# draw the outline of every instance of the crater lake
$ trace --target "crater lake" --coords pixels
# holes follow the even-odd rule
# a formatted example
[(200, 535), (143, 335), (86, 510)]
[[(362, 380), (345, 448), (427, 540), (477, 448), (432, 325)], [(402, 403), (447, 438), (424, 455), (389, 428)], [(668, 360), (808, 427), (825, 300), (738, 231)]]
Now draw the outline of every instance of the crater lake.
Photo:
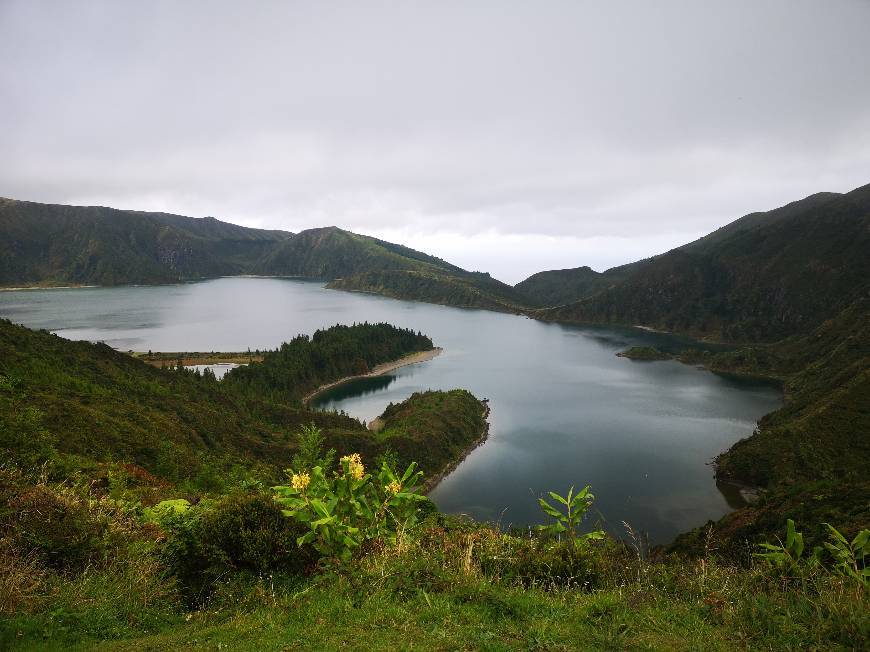
[(490, 433), (487, 441), (469, 454), (429, 495), (442, 511), (467, 514), (508, 527), (544, 522), (536, 498), (550, 490), (565, 494), (569, 487), (590, 484), (597, 499), (590, 518), (618, 536), (624, 535), (623, 521), (648, 534), (651, 543), (668, 543), (679, 533), (721, 516), (740, 504), (735, 491), (716, 485), (711, 464), (713, 457), (752, 432), (759, 417), (781, 406), (781, 390), (769, 384), (729, 378), (673, 361), (634, 361), (614, 355), (629, 346), (648, 345), (679, 352), (688, 340), (632, 328), (577, 327), (538, 322), (522, 316), (456, 308), (329, 290), (319, 282), (269, 278), (225, 278), (178, 285), (0, 291), (0, 316), (33, 328), (46, 329), (72, 340), (102, 341), (122, 351), (240, 351), (275, 348), (293, 336), (337, 324), (383, 321), (424, 332), (444, 351), (432, 360), (333, 388), (317, 397), (317, 408), (342, 410), (368, 422), (380, 414), (388, 403), (401, 401), (417, 390), (464, 388), (490, 401)]

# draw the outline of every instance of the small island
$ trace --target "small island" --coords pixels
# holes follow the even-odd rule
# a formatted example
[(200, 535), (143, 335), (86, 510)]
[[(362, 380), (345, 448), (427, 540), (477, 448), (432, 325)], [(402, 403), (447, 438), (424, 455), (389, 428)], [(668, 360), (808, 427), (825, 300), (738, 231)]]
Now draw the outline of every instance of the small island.
[(654, 347), (646, 346), (633, 346), (623, 351), (616, 353), (616, 357), (622, 357), (634, 360), (646, 361), (667, 360), (672, 358), (672, 355), (665, 353)]

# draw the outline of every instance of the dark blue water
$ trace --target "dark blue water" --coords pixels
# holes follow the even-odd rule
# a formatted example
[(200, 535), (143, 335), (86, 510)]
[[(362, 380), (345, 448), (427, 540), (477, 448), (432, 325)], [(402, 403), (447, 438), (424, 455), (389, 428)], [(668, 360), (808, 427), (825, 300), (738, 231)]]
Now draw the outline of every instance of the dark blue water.
[(367, 422), (379, 415), (387, 403), (401, 401), (417, 390), (462, 387), (491, 402), (491, 436), (430, 494), (441, 509), (517, 526), (541, 521), (535, 497), (551, 489), (563, 493), (572, 485), (592, 484), (598, 517), (614, 532), (620, 532), (623, 520), (648, 533), (653, 542), (667, 542), (680, 532), (725, 514), (731, 508), (714, 481), (710, 460), (740, 438), (750, 435), (759, 417), (781, 405), (781, 392), (769, 385), (739, 381), (671, 361), (636, 362), (614, 356), (627, 346), (649, 344), (678, 350), (686, 343), (668, 336), (631, 329), (576, 328), (537, 322), (523, 317), (431, 305), (328, 290), (318, 283), (279, 279), (231, 278), (169, 286), (0, 292), (0, 316), (73, 339), (101, 340), (124, 351), (242, 351), (275, 347), (296, 334), (340, 323), (384, 321), (426, 332), (445, 351), (432, 361), (406, 367), (384, 377), (366, 379), (338, 388), (321, 397), (321, 408), (343, 410)]

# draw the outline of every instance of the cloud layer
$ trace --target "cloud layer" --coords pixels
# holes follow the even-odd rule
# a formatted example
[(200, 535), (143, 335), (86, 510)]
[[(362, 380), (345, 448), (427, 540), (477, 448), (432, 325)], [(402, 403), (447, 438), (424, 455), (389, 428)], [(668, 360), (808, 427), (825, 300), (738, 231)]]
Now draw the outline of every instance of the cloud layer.
[(59, 4), (6, 0), (0, 11), (0, 195), (39, 201), (94, 204), (218, 217), (245, 224), (294, 230), (330, 224), (397, 240), (513, 282), (540, 268), (589, 264), (600, 269), (655, 253), (703, 234), (749, 211), (767, 209), (820, 190), (845, 191), (870, 181), (870, 2), (592, 3), (89, 3)]

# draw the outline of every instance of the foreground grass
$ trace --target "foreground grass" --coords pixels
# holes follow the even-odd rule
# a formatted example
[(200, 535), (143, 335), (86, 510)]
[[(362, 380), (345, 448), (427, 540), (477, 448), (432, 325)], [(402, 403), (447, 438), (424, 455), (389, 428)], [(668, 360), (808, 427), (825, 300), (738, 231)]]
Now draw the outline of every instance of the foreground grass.
[(338, 573), (306, 577), (229, 574), (214, 587), (214, 593), (198, 610), (189, 610), (173, 592), (171, 578), (141, 564), (113, 567), (55, 585), (49, 599), (3, 621), (1, 645), (13, 649), (165, 650), (170, 649), (283, 650), (287, 649), (346, 650), (416, 649), (427, 650), (573, 650), (650, 649), (655, 650), (866, 649), (870, 634), (870, 603), (866, 590), (853, 580), (822, 573), (798, 579), (779, 577), (762, 567), (742, 568), (707, 559), (651, 563), (631, 556), (624, 548), (607, 542), (579, 561), (582, 582), (549, 573), (556, 570), (556, 561), (528, 572), (529, 542), (465, 523), (458, 527), (428, 527), (397, 549), (370, 550)]

